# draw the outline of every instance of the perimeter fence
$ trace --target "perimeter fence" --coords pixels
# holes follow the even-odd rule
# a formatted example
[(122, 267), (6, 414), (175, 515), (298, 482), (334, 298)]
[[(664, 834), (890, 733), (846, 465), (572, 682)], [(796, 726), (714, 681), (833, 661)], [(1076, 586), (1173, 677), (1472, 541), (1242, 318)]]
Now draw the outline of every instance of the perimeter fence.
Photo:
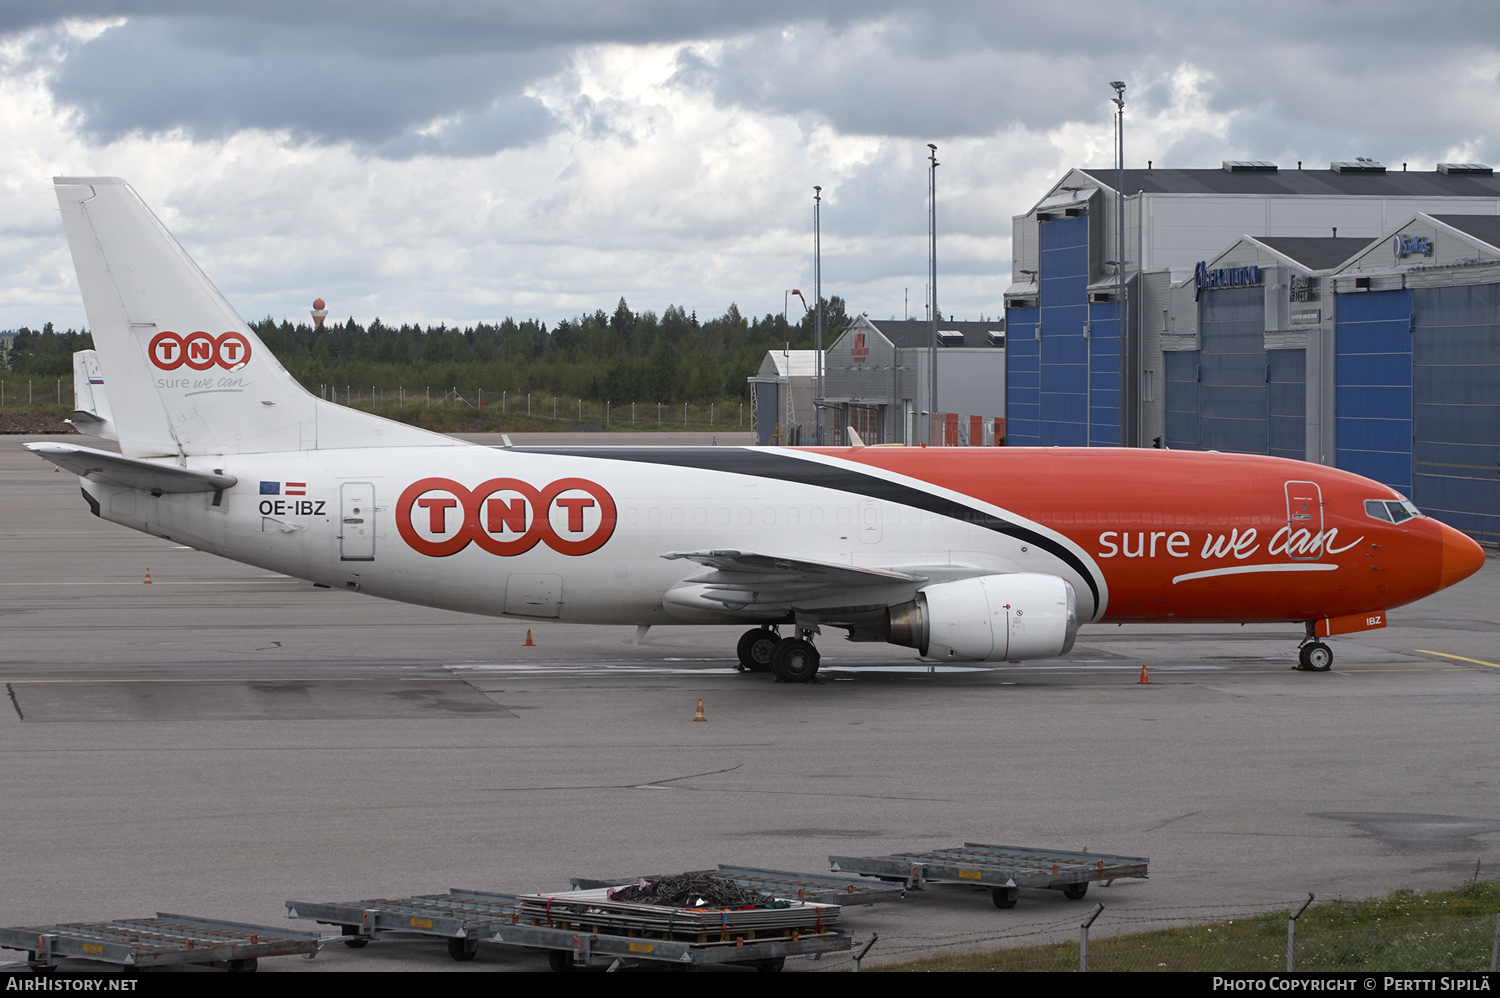
[[(1166, 909), (1132, 908), (1126, 911), (1095, 905), (1073, 916), (1006, 931), (915, 937), (886, 936), (871, 947), (860, 968), (850, 957), (826, 957), (810, 968), (825, 971), (901, 969), (964, 971), (1048, 972), (1332, 972), (1337, 973), (1500, 972), (1500, 913), (1467, 914), (1413, 921), (1374, 918), (1378, 924), (1342, 928), (1309, 926), (1302, 910), (1253, 911), (1217, 906)], [(1183, 925), (1189, 919), (1218, 918), (1212, 925)], [(856, 932), (854, 947), (856, 956), (868, 941)], [(1340, 921), (1336, 910), (1323, 913), (1323, 922)]]

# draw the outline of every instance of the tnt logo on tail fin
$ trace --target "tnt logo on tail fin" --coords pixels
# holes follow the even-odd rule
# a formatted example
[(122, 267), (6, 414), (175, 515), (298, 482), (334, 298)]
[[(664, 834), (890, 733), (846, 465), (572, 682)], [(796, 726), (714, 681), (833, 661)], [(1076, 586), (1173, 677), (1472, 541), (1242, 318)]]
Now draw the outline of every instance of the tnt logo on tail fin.
[(178, 457), (380, 446), (468, 446), (464, 442), (326, 402), (308, 393), (282, 366), (128, 184), (117, 178), (54, 178), (56, 192), (100, 366), (110, 374), (110, 404), (122, 451), (127, 457)]

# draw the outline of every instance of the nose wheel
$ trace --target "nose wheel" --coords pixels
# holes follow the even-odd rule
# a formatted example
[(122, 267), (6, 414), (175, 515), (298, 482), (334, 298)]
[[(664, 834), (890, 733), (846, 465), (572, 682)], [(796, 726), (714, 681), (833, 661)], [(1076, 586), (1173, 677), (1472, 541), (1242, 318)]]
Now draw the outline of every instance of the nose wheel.
[(1318, 671), (1325, 672), (1331, 669), (1333, 658), (1332, 649), (1326, 644), (1320, 641), (1312, 641), (1302, 645), (1299, 651), (1299, 671)]

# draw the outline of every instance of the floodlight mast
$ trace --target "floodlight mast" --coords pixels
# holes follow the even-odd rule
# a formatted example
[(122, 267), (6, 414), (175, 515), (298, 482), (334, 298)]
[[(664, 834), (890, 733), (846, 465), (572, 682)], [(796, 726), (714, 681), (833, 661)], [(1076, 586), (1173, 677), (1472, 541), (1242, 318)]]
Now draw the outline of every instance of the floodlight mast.
[(1118, 424), (1118, 438), (1120, 446), (1129, 446), (1127, 410), (1129, 403), (1126, 397), (1132, 393), (1125, 388), (1133, 374), (1130, 364), (1131, 352), (1129, 346), (1128, 312), (1126, 304), (1125, 269), (1125, 202), (1123, 174), (1123, 120), (1125, 103), (1123, 97), (1127, 84), (1122, 81), (1112, 81), (1110, 85), (1117, 95), (1110, 101), (1116, 106), (1115, 123), (1115, 162), (1117, 213), (1117, 264), (1116, 268), (1117, 286), (1117, 331), (1121, 381), (1117, 412)]
[(936, 423), (938, 415), (937, 396), (938, 383), (937, 372), (937, 330), (938, 316), (935, 205), (935, 181), (936, 169), (939, 164), (935, 156), (937, 145), (928, 142), (929, 151), (929, 306), (929, 371), (928, 440), (930, 444), (936, 444)]
[(824, 400), (823, 383), (823, 369), (822, 326), (823, 302), (821, 291), (820, 239), (821, 186), (814, 186), (815, 195), (814, 216), (814, 284), (816, 309), (815, 318), (816, 399), (814, 403), (815, 429), (815, 440), (820, 446), (823, 442), (822, 421)]

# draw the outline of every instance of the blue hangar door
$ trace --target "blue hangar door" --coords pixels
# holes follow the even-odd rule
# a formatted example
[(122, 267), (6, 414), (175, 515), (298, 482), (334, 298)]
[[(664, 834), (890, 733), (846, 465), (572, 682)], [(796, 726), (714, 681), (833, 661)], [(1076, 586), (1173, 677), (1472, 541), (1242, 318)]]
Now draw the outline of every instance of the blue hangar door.
[(1340, 293), (1337, 298), (1336, 361), (1336, 466), (1386, 484), (1403, 495), (1412, 497), (1412, 291), (1406, 290)]
[(1426, 512), (1487, 544), (1500, 543), (1500, 285), (1476, 285), (1413, 290), (1413, 501)]

